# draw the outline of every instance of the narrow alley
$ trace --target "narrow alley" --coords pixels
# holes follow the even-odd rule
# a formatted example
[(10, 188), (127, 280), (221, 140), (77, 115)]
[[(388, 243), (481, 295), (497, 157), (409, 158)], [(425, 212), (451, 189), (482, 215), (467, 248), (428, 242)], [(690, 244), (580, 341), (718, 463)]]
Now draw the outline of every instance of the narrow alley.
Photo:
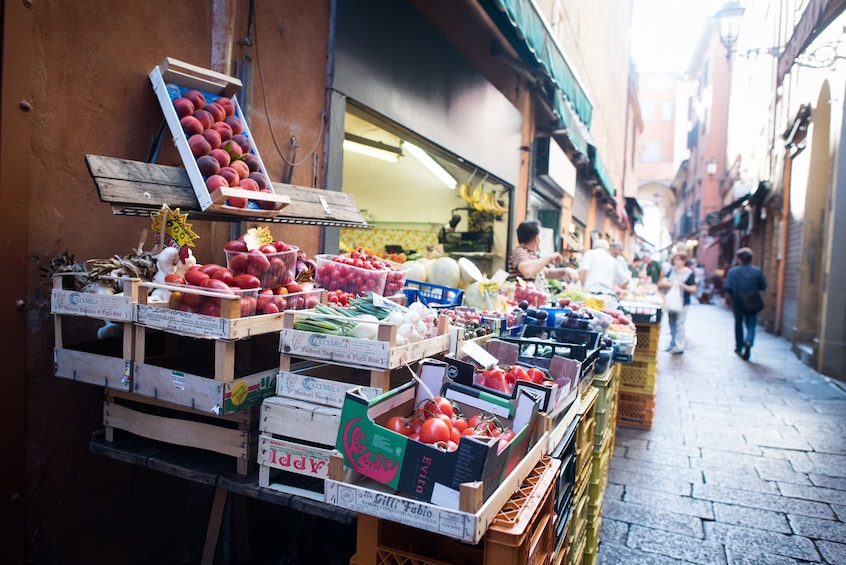
[(714, 305), (692, 305), (686, 322), (688, 341), (684, 355), (666, 353), (670, 335), (665, 323), (661, 330), (655, 417), (651, 431), (618, 427), (603, 506), (598, 562), (605, 565), (660, 565), (672, 563), (723, 564), (846, 564), (846, 394), (840, 385), (813, 371), (795, 356), (788, 341), (759, 330), (749, 363), (734, 355), (733, 316), (721, 301)]

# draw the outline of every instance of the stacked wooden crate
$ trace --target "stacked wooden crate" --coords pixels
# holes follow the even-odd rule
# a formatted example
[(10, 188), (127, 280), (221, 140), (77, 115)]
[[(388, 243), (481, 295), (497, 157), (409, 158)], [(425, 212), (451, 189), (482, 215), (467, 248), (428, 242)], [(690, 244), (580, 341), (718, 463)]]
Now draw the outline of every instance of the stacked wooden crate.
[(645, 429), (651, 429), (654, 418), (656, 393), (657, 389), (658, 355), (658, 345), (660, 329), (660, 323), (648, 323), (642, 322), (637, 324), (637, 342), (633, 359), (631, 364), (623, 366), (620, 371), (620, 386), (617, 424), (621, 426)]
[[(448, 323), (445, 316), (439, 320), (440, 334), (417, 343), (400, 346), (396, 345), (396, 325), (380, 324), (376, 341), (320, 334), (294, 329), (294, 321), (301, 316), (315, 316), (311, 311), (294, 312), (285, 312), (279, 344), (280, 352), (280, 371), (275, 396), (264, 400), (259, 421), (259, 440), (258, 457), (260, 486), (297, 493), (323, 500), (323, 481), (328, 475), (330, 458), (337, 438), (345, 392), (358, 385), (367, 387), (364, 392), (374, 397), (412, 378), (410, 371), (419, 359), (445, 353), (449, 347)], [(273, 475), (280, 476), (284, 480), (274, 480)]]
[(596, 421), (593, 450), (593, 461), (588, 490), (587, 535), (583, 561), (586, 565), (591, 565), (596, 562), (598, 551), (602, 503), (606, 486), (609, 466), (613, 452), (616, 425), (617, 398), (621, 365), (615, 363), (603, 374), (594, 379), (594, 385), (597, 391), (596, 410), (595, 415)]

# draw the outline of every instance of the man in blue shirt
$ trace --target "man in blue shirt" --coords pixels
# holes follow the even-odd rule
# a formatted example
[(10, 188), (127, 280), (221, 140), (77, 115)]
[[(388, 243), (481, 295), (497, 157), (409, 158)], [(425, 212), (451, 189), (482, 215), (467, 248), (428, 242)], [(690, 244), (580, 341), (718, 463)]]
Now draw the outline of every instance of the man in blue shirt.
[[(736, 265), (729, 269), (724, 288), (731, 296), (733, 313), (735, 320), (735, 339), (736, 343), (735, 352), (745, 360), (749, 359), (754, 340), (757, 323), (757, 313), (764, 306), (759, 293), (767, 288), (766, 280), (761, 269), (751, 264), (753, 253), (748, 247), (742, 247), (736, 253)], [(744, 339), (744, 324), (746, 329)]]

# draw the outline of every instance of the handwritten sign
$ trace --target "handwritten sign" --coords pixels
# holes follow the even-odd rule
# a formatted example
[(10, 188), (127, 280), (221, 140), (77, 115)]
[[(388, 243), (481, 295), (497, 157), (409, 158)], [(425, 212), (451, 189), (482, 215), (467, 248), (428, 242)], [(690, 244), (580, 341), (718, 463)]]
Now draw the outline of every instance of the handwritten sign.
[[(194, 240), (200, 238), (197, 234), (191, 230), (193, 224), (187, 223), (188, 213), (180, 213), (180, 209), (170, 210), (166, 204), (163, 204), (161, 209), (157, 212), (151, 214), (152, 228), (156, 234), (155, 242), (165, 246), (180, 249), (184, 246), (194, 247)], [(164, 241), (160, 241), (160, 236), (164, 234)]]

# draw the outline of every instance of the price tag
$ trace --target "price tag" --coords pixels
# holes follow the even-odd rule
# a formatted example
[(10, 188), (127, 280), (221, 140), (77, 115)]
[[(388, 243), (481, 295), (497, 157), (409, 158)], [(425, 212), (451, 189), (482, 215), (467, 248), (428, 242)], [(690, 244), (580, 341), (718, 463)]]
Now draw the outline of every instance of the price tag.
[(388, 299), (380, 295), (373, 293), (372, 296), (372, 301), (375, 306), (386, 308), (402, 312), (406, 312), (409, 310), (407, 308), (398, 303)]
[(252, 228), (247, 231), (244, 236), (244, 240), (248, 250), (252, 250), (260, 248), (263, 244), (273, 243), (274, 239), (268, 227), (257, 227), (256, 228)]
[(155, 243), (160, 244), (164, 247), (173, 247), (179, 249), (186, 247), (194, 247), (193, 240), (200, 238), (196, 233), (192, 231), (192, 224), (187, 222), (188, 217), (188, 213), (181, 213), (179, 208), (172, 210), (165, 203), (158, 212), (151, 214), (152, 228), (156, 234), (155, 239)]
[(495, 281), (486, 281), (479, 283), (479, 287), (481, 292), (490, 294), (493, 293), (499, 293), (500, 289), (500, 284)]

